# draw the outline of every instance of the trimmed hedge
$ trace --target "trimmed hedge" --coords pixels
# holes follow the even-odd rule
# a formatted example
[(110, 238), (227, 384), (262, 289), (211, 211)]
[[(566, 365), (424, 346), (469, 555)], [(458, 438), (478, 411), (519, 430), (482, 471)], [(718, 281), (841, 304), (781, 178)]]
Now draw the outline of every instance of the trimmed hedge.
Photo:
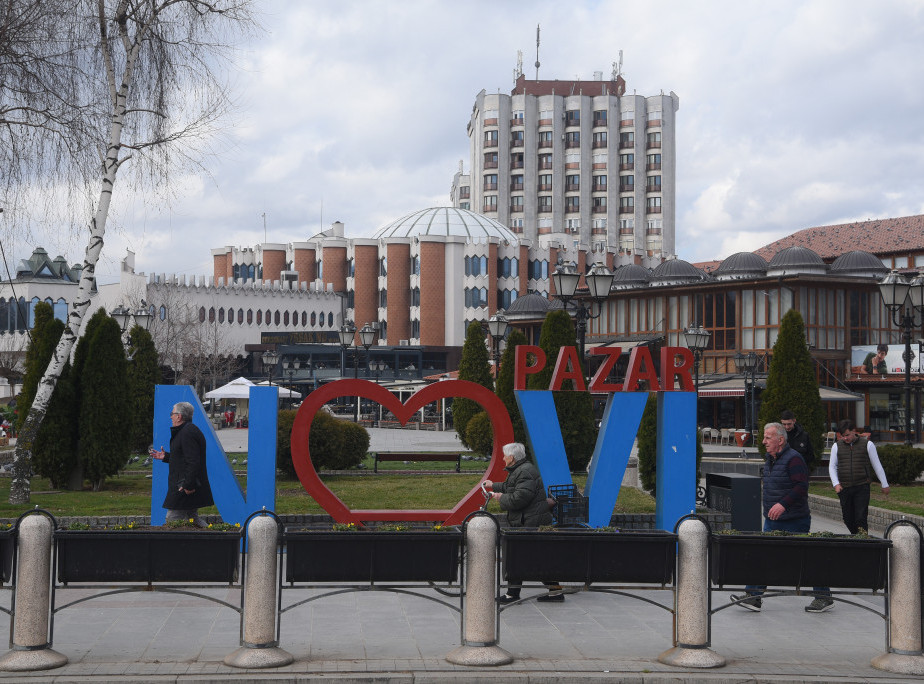
[[(313, 464), (316, 470), (343, 470), (355, 467), (361, 463), (368, 451), (370, 438), (366, 429), (358, 424), (337, 418), (322, 410), (314, 416), (309, 437), (309, 447)], [(296, 476), (291, 453), (291, 433), (297, 411), (293, 410), (284, 410), (279, 412), (277, 420), (277, 468), (290, 477)]]
[(910, 485), (924, 472), (924, 449), (916, 448), (911, 446), (894, 444), (877, 445), (877, 452), (890, 485)]
[(484, 456), (490, 456), (493, 451), (493, 430), (491, 421), (488, 415), (485, 411), (480, 411), (473, 416), (468, 422), (466, 429), (466, 441), (470, 449)]

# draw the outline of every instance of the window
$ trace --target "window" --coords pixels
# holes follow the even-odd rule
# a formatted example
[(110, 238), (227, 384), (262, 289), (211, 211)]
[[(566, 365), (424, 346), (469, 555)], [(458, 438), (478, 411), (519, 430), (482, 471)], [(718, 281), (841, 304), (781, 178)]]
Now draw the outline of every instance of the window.
[(485, 195), (483, 199), (483, 211), (497, 211), (497, 195)]
[(624, 175), (620, 177), (620, 186), (619, 190), (622, 192), (634, 191), (634, 175)]
[(607, 134), (606, 130), (601, 132), (597, 132), (593, 134), (593, 142), (592, 144), (593, 148), (607, 148)]
[(620, 213), (634, 213), (634, 196), (626, 196), (624, 197), (620, 197)]
[(646, 225), (646, 230), (648, 234), (661, 234), (663, 227), (663, 219), (648, 219)]
[[(318, 320), (320, 327), (324, 327), (325, 321), (325, 317), (323, 312), (322, 311), (319, 315)], [(297, 323), (297, 319), (296, 314), (293, 314), (293, 324)]]
[(420, 257), (415, 255), (415, 256), (411, 257), (411, 275), (420, 275)]
[(593, 169), (607, 169), (607, 155), (604, 151), (604, 153), (594, 153), (592, 157)]
[(661, 175), (654, 175), (652, 176), (647, 176), (646, 181), (646, 190), (649, 192), (661, 192)]
[(420, 335), (420, 321), (416, 319), (411, 321), (411, 332), (410, 336), (414, 339), (419, 339)]
[(661, 132), (653, 132), (647, 134), (646, 138), (647, 142), (647, 146), (649, 149), (654, 148), (661, 148)]
[(346, 308), (355, 308), (355, 291), (351, 289), (347, 291), (346, 302)]
[(512, 113), (511, 125), (523, 125), (524, 123), (525, 115), (523, 110), (514, 110)]
[(539, 185), (538, 189), (541, 191), (551, 191), (552, 187), (552, 174), (539, 174)]
[(411, 290), (410, 303), (411, 306), (420, 307), (420, 291), (419, 287), (416, 287)]
[(661, 153), (655, 154), (648, 154), (646, 158), (646, 166), (647, 170), (661, 170)]
[(579, 218), (575, 219), (566, 219), (566, 231), (574, 233), (579, 231), (581, 224), (581, 222)]
[(460, 202), (460, 205), (459, 205), (461, 209), (469, 210), (470, 208), (470, 202)]
[(198, 317), (200, 323), (204, 323), (206, 319), (206, 312), (204, 307), (200, 307)]
[(552, 131), (540, 131), (538, 135), (538, 147), (542, 148), (547, 147), (552, 147), (553, 142), (552, 141)]
[(214, 307), (210, 307), (209, 311), (208, 312), (208, 320), (210, 323), (214, 323), (216, 319), (216, 311)]
[(241, 326), (244, 322), (244, 311), (242, 308), (237, 310), (237, 323)]
[(580, 125), (580, 110), (569, 110), (565, 112), (565, 123), (566, 127), (575, 126)]
[(601, 191), (607, 191), (607, 175), (596, 175), (592, 177), (592, 190), (596, 192)]
[[(316, 260), (316, 269), (317, 279), (323, 279), (323, 260)], [(261, 267), (261, 279), (262, 277), (262, 265)]]
[(511, 147), (522, 147), (524, 144), (524, 131), (519, 130), (511, 132)]
[(388, 303), (387, 302), (387, 289), (384, 288), (379, 291), (379, 308), (387, 308)]
[(524, 220), (521, 218), (514, 218), (510, 220), (509, 226), (513, 232), (520, 233), (522, 232), (524, 224)]
[(493, 152), (489, 153), (484, 153), (484, 169), (498, 168), (498, 156), (497, 152)]
[(484, 147), (497, 147), (498, 141), (498, 130), (485, 130), (484, 133)]
[(595, 127), (602, 126), (606, 126), (607, 122), (607, 110), (597, 110), (593, 112), (593, 124)]
[(498, 110), (485, 110), (484, 112), (483, 119), (485, 123), (492, 122), (496, 124), (499, 114)]
[(628, 219), (620, 219), (619, 223), (620, 227), (620, 232), (623, 233), (627, 230), (630, 234), (634, 232), (634, 218), (630, 218)]
[(497, 186), (498, 178), (497, 174), (484, 174), (484, 183), (483, 190), (497, 190)]
[(277, 327), (280, 323), (280, 313), (278, 310), (274, 312), (274, 323)]
[(547, 260), (531, 260), (528, 265), (528, 279), (541, 280), (547, 279), (549, 275), (548, 262)]
[(661, 213), (661, 205), (662, 199), (659, 195), (654, 197), (648, 197), (646, 201), (646, 206), (649, 212), (657, 213)]
[(660, 124), (662, 117), (662, 110), (651, 110), (647, 113), (647, 117), (649, 124)]
[(605, 213), (607, 208), (607, 199), (604, 195), (604, 197), (593, 197), (593, 213)]
[(565, 178), (565, 187), (566, 191), (576, 191), (580, 189), (580, 174), (574, 174), (572, 175), (567, 175)]
[(308, 317), (308, 313), (303, 311), (301, 314), (301, 324), (302, 328), (307, 327)]
[(287, 327), (289, 325), (290, 317), (289, 313), (290, 312), (287, 311), (283, 312), (283, 325)]
[(541, 110), (539, 115), (540, 123), (546, 122), (550, 122), (553, 117), (553, 110)]
[(516, 195), (510, 197), (510, 210), (513, 212), (522, 212), (524, 204), (524, 199), (522, 195)]
[(312, 327), (316, 327), (317, 323), (317, 319), (316, 312), (312, 312), (311, 315), (310, 321)]
[(459, 195), (460, 199), (468, 199), (470, 196), (470, 186), (460, 186)]
[(621, 149), (634, 147), (634, 132), (629, 131), (620, 133), (620, 147)]
[(592, 224), (594, 232), (601, 230), (605, 231), (607, 227), (607, 218), (594, 218)]
[(546, 213), (552, 211), (552, 200), (551, 196), (539, 196), (539, 212)]
[[(333, 327), (334, 321), (334, 317), (332, 311), (327, 314), (328, 327)], [(380, 332), (380, 336), (384, 336), (385, 335), (384, 328), (384, 324), (383, 322), (383, 327)]]
[(565, 199), (565, 211), (568, 213), (575, 213), (580, 211), (580, 196), (567, 196)]
[(225, 312), (223, 308), (219, 308), (218, 311), (218, 322), (219, 324), (223, 324), (225, 320)]
[(575, 169), (580, 168), (581, 152), (570, 152), (565, 155), (565, 160), (566, 168)]
[(632, 170), (634, 167), (634, 154), (621, 154), (619, 158), (620, 170)]
[(259, 326), (263, 324), (263, 311), (261, 310), (257, 310), (256, 313), (256, 324)]
[(379, 276), (387, 276), (387, 257), (381, 257), (379, 265)]
[(580, 146), (580, 131), (572, 131), (565, 134), (565, 148), (574, 148)]
[(347, 277), (355, 277), (355, 261), (352, 257), (347, 260)]
[(512, 175), (511, 180), (510, 189), (514, 191), (519, 190), (523, 190), (523, 175)]
[(519, 169), (524, 168), (524, 152), (515, 152), (510, 154), (510, 169)]
[(629, 110), (620, 113), (620, 123), (630, 125), (634, 123), (634, 110)]
[(552, 154), (539, 154), (539, 169), (552, 169)]

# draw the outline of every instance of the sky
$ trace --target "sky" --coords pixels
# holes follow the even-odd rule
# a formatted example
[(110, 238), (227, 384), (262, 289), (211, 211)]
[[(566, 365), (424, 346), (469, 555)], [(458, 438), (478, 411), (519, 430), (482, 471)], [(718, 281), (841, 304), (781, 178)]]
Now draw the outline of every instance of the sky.
[[(596, 70), (608, 77), (621, 49), (627, 91), (648, 96), (673, 91), (678, 95), (676, 252), (682, 260), (706, 261), (757, 248), (805, 227), (924, 213), (924, 1), (664, 0), (654, 3), (578, 0), (489, 1), (384, 0), (350, 1), (257, 0), (263, 32), (241, 48), (228, 75), (238, 107), (222, 139), (218, 155), (205, 161), (207, 172), (175, 178), (171, 204), (153, 208), (119, 186), (98, 272), (100, 283), (115, 281), (126, 250), (133, 250), (138, 272), (212, 275), (211, 248), (304, 240), (335, 221), (343, 221), (347, 237), (366, 237), (396, 218), (425, 207), (448, 205), (451, 180), (463, 159), (469, 172), (466, 126), (478, 91), (510, 93), (519, 49), (527, 77), (535, 78), (536, 26), (541, 25), (540, 79), (591, 79)], [(18, 261), (39, 245), (73, 263), (83, 261), (83, 238), (50, 229), (27, 243), (20, 239), (11, 249)]]

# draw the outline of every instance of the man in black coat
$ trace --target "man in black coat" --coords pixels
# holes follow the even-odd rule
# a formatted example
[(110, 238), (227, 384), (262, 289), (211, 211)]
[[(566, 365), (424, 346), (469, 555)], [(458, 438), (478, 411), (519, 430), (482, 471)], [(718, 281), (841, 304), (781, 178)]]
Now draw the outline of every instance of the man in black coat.
[(189, 402), (181, 402), (174, 405), (171, 414), (172, 425), (171, 430), (170, 451), (150, 449), (152, 457), (168, 463), (169, 467), (167, 493), (162, 506), (168, 510), (166, 520), (193, 520), (198, 527), (208, 527), (198, 514), (198, 509), (209, 506), (214, 503), (208, 478), (206, 458), (206, 445), (204, 436), (199, 428), (192, 423), (193, 407)]
[(800, 454), (805, 462), (810, 476), (815, 466), (815, 454), (810, 437), (801, 426), (796, 422), (796, 418), (793, 412), (789, 410), (782, 410), (780, 416), (780, 421), (787, 433), (787, 440), (788, 446), (792, 448)]

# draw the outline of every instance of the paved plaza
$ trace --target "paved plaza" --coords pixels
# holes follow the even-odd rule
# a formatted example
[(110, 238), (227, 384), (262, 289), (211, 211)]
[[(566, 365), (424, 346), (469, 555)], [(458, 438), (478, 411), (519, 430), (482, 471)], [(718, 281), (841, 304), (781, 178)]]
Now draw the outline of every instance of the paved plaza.
[[(917, 681), (873, 669), (869, 660), (885, 651), (885, 622), (881, 617), (860, 607), (839, 602), (833, 610), (822, 614), (804, 613), (809, 597), (766, 598), (761, 614), (731, 606), (713, 615), (711, 647), (727, 659), (727, 666), (714, 670), (679, 670), (657, 662), (658, 655), (672, 646), (672, 615), (660, 607), (626, 596), (573, 590), (563, 604), (541, 604), (531, 601), (505, 608), (500, 615), (500, 645), (515, 657), (512, 665), (482, 669), (449, 664), (444, 657), (461, 644), (458, 599), (445, 599), (450, 605), (387, 591), (361, 591), (328, 596), (283, 613), (280, 646), (296, 657), (292, 665), (270, 670), (236, 670), (221, 663), (224, 657), (239, 647), (239, 615), (232, 609), (194, 597), (160, 592), (123, 593), (95, 599), (60, 611), (54, 617), (54, 648), (69, 658), (67, 666), (47, 672), (0, 674), (1, 681), (98, 682), (309, 682), (586, 682), (870, 682)], [(458, 450), (455, 434), (392, 430), (372, 430), (373, 449)], [(247, 430), (221, 430), (218, 434), (227, 451), (246, 450)], [(282, 602), (285, 607), (322, 592), (317, 589), (284, 589)], [(239, 606), (240, 588), (210, 588), (202, 592)], [(674, 595), (668, 590), (632, 593), (671, 608)], [(87, 589), (69, 588), (56, 592), (59, 606), (95, 592)], [(883, 597), (851, 597), (858, 603), (884, 613)], [(841, 522), (815, 518), (813, 528), (844, 532)], [(729, 591), (712, 592), (713, 608), (726, 604)], [(0, 591), (0, 605), (10, 607), (11, 592)], [(523, 589), (526, 597), (544, 593), (542, 586)], [(8, 639), (8, 621), (3, 620), (1, 638)]]

